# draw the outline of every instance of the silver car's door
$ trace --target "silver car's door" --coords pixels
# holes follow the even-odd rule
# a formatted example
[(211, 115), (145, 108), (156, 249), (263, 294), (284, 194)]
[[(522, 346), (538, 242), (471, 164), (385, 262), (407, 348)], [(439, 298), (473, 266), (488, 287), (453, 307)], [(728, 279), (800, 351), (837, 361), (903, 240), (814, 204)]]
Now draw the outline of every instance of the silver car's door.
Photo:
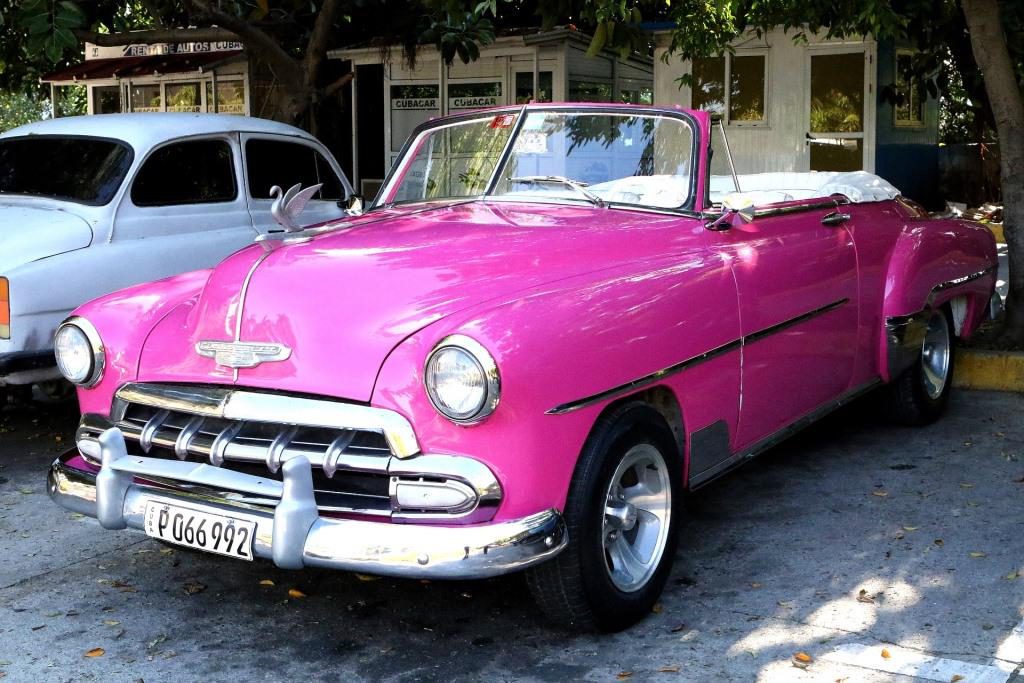
[(322, 182), (323, 187), (308, 203), (296, 222), (303, 226), (316, 224), (346, 216), (345, 202), (352, 193), (351, 185), (330, 152), (316, 142), (298, 137), (267, 134), (243, 133), (241, 137), (244, 162), (245, 188), (253, 224), (262, 232), (281, 229), (271, 214), (271, 187), (278, 186), (284, 192), (297, 183), (305, 188)]
[(238, 133), (190, 137), (167, 142), (148, 152), (131, 179), (115, 215), (110, 244), (122, 259), (117, 265), (125, 271), (122, 278), (128, 284), (156, 279), (185, 271), (213, 266), (228, 255), (252, 242), (257, 236), (249, 214), (243, 185)]

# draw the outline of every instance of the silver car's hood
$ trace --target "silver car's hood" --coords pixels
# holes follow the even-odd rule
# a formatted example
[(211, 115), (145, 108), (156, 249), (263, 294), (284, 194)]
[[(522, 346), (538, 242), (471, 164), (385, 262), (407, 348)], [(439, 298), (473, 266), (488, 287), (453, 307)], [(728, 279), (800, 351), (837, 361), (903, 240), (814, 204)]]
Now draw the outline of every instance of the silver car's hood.
[(89, 246), (93, 238), (93, 232), (86, 219), (63, 208), (51, 205), (32, 205), (18, 200), (10, 201), (0, 198), (0, 275), (19, 265)]

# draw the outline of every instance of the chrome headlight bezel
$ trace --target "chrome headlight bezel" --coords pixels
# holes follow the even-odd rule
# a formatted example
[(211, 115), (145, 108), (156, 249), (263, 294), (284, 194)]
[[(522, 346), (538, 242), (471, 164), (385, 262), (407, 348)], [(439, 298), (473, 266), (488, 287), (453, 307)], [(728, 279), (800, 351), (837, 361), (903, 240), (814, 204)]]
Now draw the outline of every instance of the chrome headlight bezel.
[(88, 345), (91, 363), (88, 372), (82, 381), (77, 381), (66, 375), (58, 357), (57, 364), (58, 368), (63, 376), (75, 385), (85, 388), (90, 388), (99, 383), (103, 376), (105, 368), (105, 349), (97, 329), (85, 318), (78, 316), (72, 316), (63, 322), (58, 327), (54, 337), (54, 345), (55, 357), (58, 353), (56, 341), (63, 329), (71, 327), (82, 333)]
[[(424, 387), (429, 400), (437, 412), (451, 421), (461, 425), (470, 425), (479, 423), (491, 415), (497, 407), (500, 401), (501, 385), (500, 373), (493, 357), (482, 344), (465, 335), (455, 334), (446, 337), (436, 344), (427, 357), (424, 367)], [(460, 414), (455, 414), (445, 408), (445, 404), (438, 396), (433, 380), (433, 365), (440, 353), (449, 349), (455, 349), (468, 355), (476, 364), (482, 375), (485, 392), (482, 399), (473, 411)]]

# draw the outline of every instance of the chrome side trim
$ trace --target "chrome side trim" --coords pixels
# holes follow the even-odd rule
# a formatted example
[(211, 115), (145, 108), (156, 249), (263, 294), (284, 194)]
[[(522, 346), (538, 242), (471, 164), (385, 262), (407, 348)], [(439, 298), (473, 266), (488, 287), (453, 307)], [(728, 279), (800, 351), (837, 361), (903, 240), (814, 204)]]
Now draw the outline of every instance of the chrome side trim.
[(371, 431), (383, 434), (393, 454), (399, 457), (409, 457), (419, 452), (420, 448), (411, 424), (402, 415), (390, 410), (334, 401), (248, 391), (225, 387), (205, 387), (185, 385), (131, 383), (123, 386), (116, 393), (112, 416), (114, 422), (121, 421), (126, 404), (133, 403), (200, 416), (242, 421), (251, 421), (317, 427)]
[[(206, 483), (207, 477), (230, 476), (230, 487), (258, 489), (277, 505), (270, 511), (226, 500), (210, 501), (185, 491), (166, 490), (133, 480), (139, 470), (149, 470), (154, 459), (117, 454), (105, 458), (99, 475), (69, 465), (76, 454), (74, 450), (52, 463), (48, 476), (48, 495), (60, 506), (89, 516), (100, 517), (103, 527), (143, 529), (147, 503), (184, 503), (256, 522), (254, 556), (273, 560), (281, 567), (311, 566), (397, 577), (441, 579), (485, 578), (517, 571), (554, 557), (565, 548), (568, 538), (564, 520), (554, 508), (518, 519), (495, 523), (457, 526), (410, 525), (321, 517), (312, 509), (304, 488), (309, 472), (309, 461), (291, 460), (283, 469), (284, 483), (226, 471), (203, 464), (157, 461), (175, 469), (178, 477), (184, 467), (193, 467), (195, 478)], [(117, 448), (108, 439), (107, 448)]]
[(932, 294), (941, 291), (967, 283), (993, 273), (997, 272), (997, 266), (994, 265), (982, 270), (957, 278), (945, 281), (932, 288)]
[(551, 415), (560, 415), (599, 403), (615, 396), (625, 394), (656, 383), (665, 378), (739, 348), (744, 345), (753, 343), (763, 338), (781, 331), (843, 306), (849, 302), (849, 298), (844, 298), (738, 339), (728, 342), (703, 353), (639, 378), (592, 395), (556, 406), (545, 413)]
[(891, 317), (886, 320), (887, 361), (888, 379), (892, 380), (898, 377), (919, 360), (927, 329), (928, 314), (927, 309), (910, 315)]
[(690, 489), (694, 490), (709, 483), (738, 466), (772, 448), (834, 411), (870, 391), (880, 384), (880, 380), (875, 380), (849, 391), (806, 414), (787, 426), (770, 435), (762, 440), (722, 461), (717, 465), (705, 471), (692, 476), (689, 481)]

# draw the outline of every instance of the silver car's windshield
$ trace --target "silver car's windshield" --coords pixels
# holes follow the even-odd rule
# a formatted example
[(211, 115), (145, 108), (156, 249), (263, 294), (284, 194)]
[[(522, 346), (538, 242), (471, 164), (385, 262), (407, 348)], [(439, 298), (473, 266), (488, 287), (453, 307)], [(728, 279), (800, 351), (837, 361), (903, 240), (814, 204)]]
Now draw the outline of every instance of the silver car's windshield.
[(495, 199), (587, 202), (596, 206), (623, 205), (669, 209), (683, 207), (690, 199), (694, 144), (692, 128), (682, 119), (657, 113), (539, 110), (521, 112), (492, 114), (424, 130), (413, 140), (380, 198), (382, 204), (487, 196)]
[(131, 164), (133, 153), (125, 143), (99, 138), (34, 135), (27, 137), (0, 139), (0, 194), (39, 196), (93, 205), (104, 205), (110, 201), (120, 186)]

